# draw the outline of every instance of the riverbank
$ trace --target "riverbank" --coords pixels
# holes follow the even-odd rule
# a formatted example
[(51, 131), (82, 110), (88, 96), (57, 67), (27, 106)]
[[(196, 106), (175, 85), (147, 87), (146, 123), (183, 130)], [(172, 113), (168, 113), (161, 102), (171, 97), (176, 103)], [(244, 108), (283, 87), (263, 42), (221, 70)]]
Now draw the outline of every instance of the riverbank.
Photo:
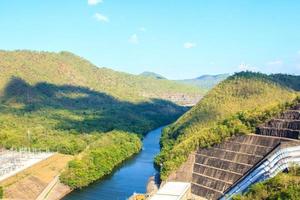
[[(75, 190), (73, 189), (68, 186), (64, 184), (58, 179), (56, 183), (48, 192), (46, 196), (47, 197), (43, 199), (46, 200), (58, 200), (62, 199)], [(139, 154), (139, 152), (135, 154), (134, 154), (128, 158), (123, 162), (116, 166), (115, 167), (113, 170), (114, 171), (103, 178), (105, 178), (111, 176), (111, 174), (115, 173), (120, 167), (121, 169), (124, 164), (124, 162), (126, 162), (131, 159), (132, 159)], [(102, 178), (101, 178), (97, 181), (100, 181), (101, 183)], [(92, 182), (91, 184), (93, 184)]]
[(116, 199), (125, 199), (132, 195), (135, 192), (145, 193), (147, 184), (149, 177), (154, 176), (158, 173), (154, 167), (153, 162), (154, 157), (160, 150), (159, 142), (163, 126), (148, 133), (143, 140), (143, 147), (141, 151), (127, 159), (115, 168), (112, 173), (82, 189), (73, 190), (69, 187), (60, 182), (59, 177), (69, 163), (74, 157), (61, 154), (55, 154), (51, 157), (19, 173), (15, 176), (5, 180), (1, 185), (5, 187), (5, 194), (4, 198), (13, 199), (25, 199), (23, 200), (40, 199), (54, 200), (65, 199), (77, 199), (93, 199), (100, 197), (104, 200), (108, 199), (112, 200), (112, 196), (118, 195)]
[(155, 168), (153, 164), (154, 157), (159, 153), (160, 149), (159, 143), (162, 130), (163, 126), (148, 133), (143, 140), (143, 148), (141, 152), (132, 158), (124, 162), (118, 167), (114, 171), (113, 173), (105, 177), (101, 180), (97, 181), (93, 183), (88, 186), (81, 189), (75, 190), (68, 194), (62, 199), (67, 200), (95, 199), (101, 197), (101, 200), (122, 200), (130, 197), (134, 192), (139, 193), (146, 193), (146, 187), (149, 177), (156, 175), (158, 172)]

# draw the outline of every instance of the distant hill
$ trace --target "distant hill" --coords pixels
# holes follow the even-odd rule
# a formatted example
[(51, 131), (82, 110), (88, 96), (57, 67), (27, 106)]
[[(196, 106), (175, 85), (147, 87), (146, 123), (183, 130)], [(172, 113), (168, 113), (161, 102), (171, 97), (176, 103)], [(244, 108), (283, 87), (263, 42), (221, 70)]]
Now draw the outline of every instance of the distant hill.
[[(199, 77), (193, 79), (175, 80), (176, 82), (187, 85), (199, 88), (201, 94), (203, 95), (211, 89), (216, 85), (231, 75), (228, 74), (220, 74), (216, 75), (203, 75)], [(159, 74), (152, 72), (144, 72), (140, 74), (141, 76), (148, 77), (155, 79), (160, 79), (167, 80), (167, 79)]]
[(144, 71), (146, 72), (141, 73), (140, 75), (142, 76), (149, 77), (157, 79), (166, 79), (166, 78), (159, 74), (152, 72)]
[(224, 80), (231, 75), (227, 74), (220, 74), (218, 75), (203, 75), (199, 77), (193, 79), (177, 80), (178, 82), (183, 83), (190, 85), (196, 86), (203, 90), (207, 91), (209, 90), (219, 83)]
[(156, 159), (157, 164), (163, 163), (163, 167), (161, 173), (163, 179), (166, 179), (171, 172), (177, 169), (180, 164), (185, 161), (190, 152), (194, 151), (198, 147), (206, 147), (219, 142), (234, 134), (251, 132), (251, 128), (260, 121), (265, 119), (269, 116), (274, 115), (278, 111), (277, 106), (293, 100), (299, 95), (300, 87), (300, 76), (294, 76), (281, 74), (271, 75), (267, 75), (258, 73), (246, 72), (241, 72), (227, 78), (211, 90), (201, 99), (199, 103), (181, 117), (174, 123), (165, 128), (162, 138), (161, 143), (163, 147), (161, 153)]

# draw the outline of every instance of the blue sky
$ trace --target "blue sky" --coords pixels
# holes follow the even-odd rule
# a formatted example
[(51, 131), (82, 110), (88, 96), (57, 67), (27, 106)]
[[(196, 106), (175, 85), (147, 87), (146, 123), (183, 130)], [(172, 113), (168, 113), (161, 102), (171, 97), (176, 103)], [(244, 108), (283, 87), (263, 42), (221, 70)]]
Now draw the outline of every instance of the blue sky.
[(70, 51), (87, 59), (97, 65), (136, 74), (146, 71), (154, 71), (172, 79), (192, 78), (204, 74), (231, 73), (245, 69), (270, 73), (281, 72), (285, 73), (300, 74), (300, 1), (291, 0), (161, 0), (27, 0), (0, 0), (0, 49), (10, 50), (21, 49), (52, 51)]

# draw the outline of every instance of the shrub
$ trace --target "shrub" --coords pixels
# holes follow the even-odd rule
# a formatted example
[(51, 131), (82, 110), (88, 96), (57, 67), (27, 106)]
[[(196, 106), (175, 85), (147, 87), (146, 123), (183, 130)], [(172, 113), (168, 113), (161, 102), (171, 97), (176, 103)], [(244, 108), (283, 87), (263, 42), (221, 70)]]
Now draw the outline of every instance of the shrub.
[(74, 189), (84, 187), (106, 175), (110, 174), (114, 168), (127, 158), (140, 151), (141, 147), (141, 142), (139, 138), (134, 134), (122, 132), (113, 131), (104, 135), (92, 144), (74, 160), (70, 161), (67, 170), (61, 174), (60, 179), (63, 183), (69, 186)]

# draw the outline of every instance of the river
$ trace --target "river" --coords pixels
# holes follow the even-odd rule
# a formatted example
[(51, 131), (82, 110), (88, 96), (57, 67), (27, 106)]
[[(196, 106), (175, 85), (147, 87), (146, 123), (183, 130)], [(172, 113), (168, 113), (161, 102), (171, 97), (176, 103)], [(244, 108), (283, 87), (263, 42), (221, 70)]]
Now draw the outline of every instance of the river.
[(158, 174), (157, 170), (153, 167), (153, 160), (155, 156), (159, 153), (160, 149), (159, 142), (161, 134), (162, 128), (158, 128), (150, 132), (144, 137), (143, 142), (143, 148), (141, 152), (137, 155), (125, 162), (120, 166), (110, 175), (101, 180), (94, 183), (80, 190), (76, 190), (67, 195), (63, 200), (125, 200), (133, 194), (134, 192), (139, 193), (146, 193), (146, 187), (149, 177)]

